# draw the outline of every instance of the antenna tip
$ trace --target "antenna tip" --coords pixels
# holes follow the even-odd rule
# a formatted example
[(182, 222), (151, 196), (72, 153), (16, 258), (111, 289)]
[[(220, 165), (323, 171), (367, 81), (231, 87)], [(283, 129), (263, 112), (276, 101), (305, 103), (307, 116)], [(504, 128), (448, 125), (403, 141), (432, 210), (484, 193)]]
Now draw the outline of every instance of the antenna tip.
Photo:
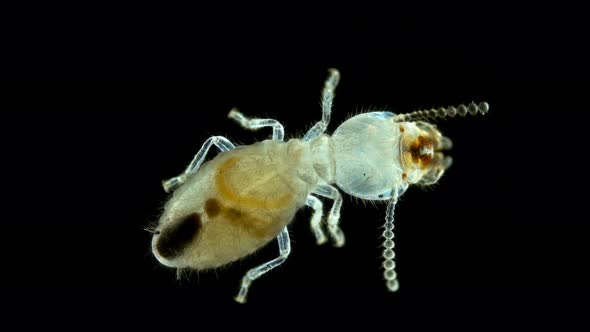
[(479, 109), (482, 114), (486, 114), (489, 110), (489, 104), (486, 102), (480, 102), (478, 106)]

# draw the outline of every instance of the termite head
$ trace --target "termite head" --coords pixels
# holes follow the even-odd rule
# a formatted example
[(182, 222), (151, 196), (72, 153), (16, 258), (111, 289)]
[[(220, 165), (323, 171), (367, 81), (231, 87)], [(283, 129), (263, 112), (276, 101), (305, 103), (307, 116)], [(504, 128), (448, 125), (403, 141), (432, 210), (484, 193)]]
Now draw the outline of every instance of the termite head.
[(437, 182), (452, 162), (451, 157), (445, 156), (443, 151), (450, 149), (453, 146), (451, 140), (445, 136), (433, 125), (422, 121), (400, 124), (401, 139), (400, 140), (400, 158), (403, 171), (402, 178), (410, 184), (416, 184), (429, 185)]
[(444, 173), (450, 166), (452, 162), (451, 157), (444, 155), (443, 151), (450, 149), (452, 147), (452, 143), (450, 139), (442, 135), (440, 131), (432, 124), (421, 120), (432, 119), (481, 114), (485, 114), (489, 111), (489, 106), (486, 102), (482, 102), (476, 105), (472, 102), (466, 106), (462, 104), (457, 107), (451, 107), (418, 111), (406, 114), (402, 114), (397, 116), (392, 120), (400, 126), (400, 158), (403, 170), (402, 179), (409, 184), (413, 184), (430, 185), (437, 182)]

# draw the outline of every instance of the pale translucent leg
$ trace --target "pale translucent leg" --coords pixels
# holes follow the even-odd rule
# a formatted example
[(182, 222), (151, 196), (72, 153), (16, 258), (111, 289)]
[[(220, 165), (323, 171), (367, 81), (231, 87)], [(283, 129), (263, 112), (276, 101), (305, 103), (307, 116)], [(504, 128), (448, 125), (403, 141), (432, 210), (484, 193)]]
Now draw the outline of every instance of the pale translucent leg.
[(222, 152), (231, 150), (235, 148), (234, 144), (224, 137), (220, 136), (213, 136), (206, 140), (189, 165), (181, 175), (169, 179), (162, 182), (163, 187), (166, 192), (169, 192), (183, 183), (189, 175), (197, 171), (204, 160), (207, 153), (212, 145), (214, 145)]
[(383, 235), (384, 241), (384, 247), (383, 256), (384, 260), (383, 264), (384, 270), (384, 277), (386, 281), (386, 285), (389, 291), (394, 292), (398, 290), (399, 284), (395, 270), (396, 265), (394, 260), (395, 256), (394, 247), (394, 235), (393, 231), (394, 227), (393, 220), (394, 222), (394, 211), (397, 201), (394, 197), (388, 204), (386, 214), (386, 222), (385, 222)]
[(245, 303), (249, 288), (252, 282), (264, 274), (283, 263), (286, 259), (290, 253), (291, 249), (290, 245), (290, 241), (288, 231), (286, 226), (277, 237), (279, 248), (280, 256), (274, 259), (252, 269), (248, 271), (242, 280), (240, 290), (238, 294), (235, 298), (236, 301), (240, 303)]
[(317, 198), (309, 194), (307, 197), (306, 205), (311, 207), (314, 211), (310, 222), (311, 228), (316, 238), (317, 244), (320, 245), (326, 242), (326, 237), (321, 227), (321, 220), (323, 213), (323, 205), (321, 201)]
[(284, 137), (284, 129), (281, 123), (276, 120), (272, 119), (255, 119), (249, 118), (245, 116), (235, 108), (233, 108), (228, 115), (229, 118), (234, 120), (242, 126), (247, 129), (254, 130), (265, 127), (273, 127), (273, 134), (272, 139), (282, 141)]
[(334, 93), (339, 81), (340, 77), (338, 70), (331, 68), (333, 69), (329, 69), (329, 75), (325, 83), (324, 88), (322, 92), (322, 98), (321, 102), (322, 108), (322, 120), (316, 123), (306, 134), (303, 139), (304, 141), (308, 141), (318, 137), (325, 132), (330, 120), (331, 114), (332, 103), (334, 98)]
[(312, 192), (315, 194), (332, 199), (334, 201), (328, 217), (328, 230), (331, 237), (334, 241), (334, 246), (340, 247), (345, 244), (345, 238), (343, 233), (339, 226), (340, 211), (342, 204), (342, 197), (340, 193), (336, 187), (329, 185), (320, 185)]

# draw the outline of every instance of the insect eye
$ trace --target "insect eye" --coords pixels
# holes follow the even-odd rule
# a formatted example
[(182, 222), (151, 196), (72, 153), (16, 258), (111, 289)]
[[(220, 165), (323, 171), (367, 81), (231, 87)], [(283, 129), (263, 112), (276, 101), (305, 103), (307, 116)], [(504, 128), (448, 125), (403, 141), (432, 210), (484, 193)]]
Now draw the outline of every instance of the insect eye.
[(198, 213), (193, 213), (175, 222), (163, 229), (157, 241), (156, 247), (158, 252), (163, 258), (170, 259), (177, 257), (182, 254), (187, 245), (196, 237), (201, 227), (201, 220)]

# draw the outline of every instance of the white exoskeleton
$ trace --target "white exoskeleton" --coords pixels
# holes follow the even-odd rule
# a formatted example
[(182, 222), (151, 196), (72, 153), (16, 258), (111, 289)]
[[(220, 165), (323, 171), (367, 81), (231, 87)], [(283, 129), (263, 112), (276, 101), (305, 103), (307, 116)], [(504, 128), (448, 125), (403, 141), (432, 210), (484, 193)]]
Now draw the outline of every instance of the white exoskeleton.
[[(318, 196), (332, 200), (327, 220), (327, 234), (337, 247), (344, 246), (345, 238), (339, 224), (342, 199), (339, 189), (350, 195), (363, 199), (388, 201), (383, 236), (384, 277), (389, 291), (395, 291), (399, 288), (394, 259), (394, 208), (398, 199), (411, 184), (428, 185), (436, 183), (451, 163), (451, 157), (445, 157), (442, 151), (451, 148), (451, 141), (426, 120), (450, 116), (483, 113), (489, 111), (487, 102), (396, 115), (390, 112), (370, 112), (354, 116), (340, 125), (331, 136), (325, 134), (330, 118), (334, 92), (339, 80), (339, 72), (331, 68), (322, 93), (322, 118), (300, 139), (291, 139), (285, 143), (283, 126), (277, 120), (248, 118), (233, 108), (228, 115), (246, 129), (255, 130), (265, 127), (273, 128), (272, 139), (245, 146), (236, 146), (222, 136), (213, 136), (208, 139), (182, 174), (163, 182), (165, 191), (174, 193), (166, 205), (152, 239), (152, 249), (155, 256), (163, 265), (179, 269), (187, 268), (199, 270), (211, 269), (233, 262), (254, 252), (277, 238), (280, 256), (248, 271), (242, 280), (236, 301), (244, 303), (252, 282), (286, 260), (291, 250), (287, 227), (294, 217), (296, 211), (306, 205), (312, 208), (311, 229), (319, 245), (328, 240), (322, 226), (323, 204)], [(221, 151), (213, 159), (203, 162), (212, 145)]]

